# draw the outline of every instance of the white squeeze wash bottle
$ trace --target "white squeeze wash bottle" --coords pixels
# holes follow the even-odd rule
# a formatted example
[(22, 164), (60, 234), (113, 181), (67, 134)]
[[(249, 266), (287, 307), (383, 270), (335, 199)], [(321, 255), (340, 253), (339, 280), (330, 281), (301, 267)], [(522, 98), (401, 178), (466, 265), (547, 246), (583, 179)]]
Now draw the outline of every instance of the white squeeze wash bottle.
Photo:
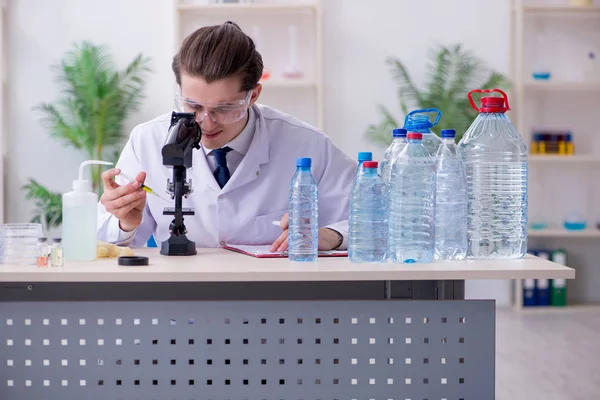
[(85, 261), (96, 259), (97, 235), (97, 208), (98, 198), (97, 194), (92, 191), (92, 182), (83, 178), (84, 167), (91, 164), (113, 165), (109, 162), (96, 160), (89, 160), (81, 163), (79, 169), (79, 179), (73, 181), (73, 192), (63, 193), (62, 200), (62, 234), (64, 253), (64, 259), (67, 261)]

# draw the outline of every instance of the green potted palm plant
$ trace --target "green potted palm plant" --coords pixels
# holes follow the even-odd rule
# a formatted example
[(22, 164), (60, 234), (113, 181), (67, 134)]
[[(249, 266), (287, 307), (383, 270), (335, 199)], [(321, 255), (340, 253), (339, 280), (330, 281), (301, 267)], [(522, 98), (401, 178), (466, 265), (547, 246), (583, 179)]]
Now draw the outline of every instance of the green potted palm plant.
[[(431, 49), (427, 67), (427, 74), (424, 85), (420, 87), (414, 82), (402, 61), (396, 58), (389, 58), (385, 61), (390, 68), (394, 79), (398, 85), (398, 96), (401, 110), (404, 116), (413, 109), (438, 108), (443, 114), (440, 123), (431, 130), (440, 135), (440, 130), (445, 128), (456, 129), (458, 141), (478, 114), (471, 106), (467, 98), (468, 92), (473, 89), (494, 88), (506, 89), (509, 84), (507, 78), (501, 74), (487, 68), (482, 61), (466, 50), (460, 45), (438, 46)], [(398, 118), (383, 105), (377, 105), (382, 118), (378, 123), (369, 125), (366, 134), (371, 141), (382, 146), (388, 146), (392, 140), (392, 129), (403, 126), (405, 120)]]
[[(149, 59), (139, 54), (122, 70), (117, 70), (105, 46), (98, 46), (88, 42), (74, 45), (65, 55), (57, 68), (55, 77), (62, 89), (62, 97), (54, 104), (42, 103), (33, 108), (42, 114), (42, 121), (48, 128), (51, 136), (61, 141), (67, 146), (84, 152), (89, 159), (116, 161), (124, 139), (123, 125), (127, 117), (138, 110), (144, 97), (143, 93), (146, 75), (150, 72)], [(62, 194), (50, 190), (31, 177), (24, 188), (26, 199), (34, 201), (35, 207), (31, 221), (41, 223), (46, 229), (60, 226), (62, 222)], [(91, 177), (94, 191), (100, 194), (101, 188), (101, 166), (92, 166)]]

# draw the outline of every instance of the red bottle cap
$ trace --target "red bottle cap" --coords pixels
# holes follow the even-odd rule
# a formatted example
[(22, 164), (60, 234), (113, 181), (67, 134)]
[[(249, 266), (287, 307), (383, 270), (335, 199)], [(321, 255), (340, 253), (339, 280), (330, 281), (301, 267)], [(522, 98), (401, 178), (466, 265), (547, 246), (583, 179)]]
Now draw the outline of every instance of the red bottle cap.
[(376, 161), (366, 161), (364, 162), (363, 163), (363, 167), (366, 168), (378, 168), (378, 162)]
[[(473, 108), (477, 111), (483, 113), (504, 113), (510, 109), (507, 96), (502, 90), (498, 89), (494, 89), (490, 90), (473, 90), (468, 94), (468, 98)], [(481, 97), (481, 104), (480, 108), (477, 108), (473, 99), (472, 98), (472, 93), (498, 93), (502, 95), (502, 97)]]
[(422, 135), (421, 133), (413, 132), (409, 132), (407, 135), (407, 139), (423, 140), (422, 139)]

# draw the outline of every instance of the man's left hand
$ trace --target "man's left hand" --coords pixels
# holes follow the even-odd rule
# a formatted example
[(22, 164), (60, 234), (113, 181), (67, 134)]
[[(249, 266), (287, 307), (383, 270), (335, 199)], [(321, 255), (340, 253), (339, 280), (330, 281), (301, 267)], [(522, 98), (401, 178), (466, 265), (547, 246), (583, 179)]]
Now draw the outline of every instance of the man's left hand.
[[(320, 228), (318, 232), (318, 251), (329, 251), (339, 246), (343, 238), (338, 232), (328, 228)], [(280, 226), (283, 231), (281, 235), (277, 238), (270, 248), (270, 252), (283, 252), (288, 250), (288, 230), (289, 218), (287, 212), (282, 218), (280, 222)]]

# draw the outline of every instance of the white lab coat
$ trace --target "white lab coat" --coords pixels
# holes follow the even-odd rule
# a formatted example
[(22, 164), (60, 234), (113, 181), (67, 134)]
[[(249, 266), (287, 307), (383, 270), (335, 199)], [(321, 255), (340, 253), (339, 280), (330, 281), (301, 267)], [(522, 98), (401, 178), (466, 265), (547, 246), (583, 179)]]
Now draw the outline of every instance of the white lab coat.
[[(312, 172), (318, 184), (319, 227), (330, 226), (344, 235), (343, 247), (347, 246), (347, 222), (349, 211), (349, 197), (357, 163), (341, 152), (328, 137), (313, 127), (291, 116), (264, 105), (252, 105), (256, 118), (255, 132), (248, 152), (222, 190), (217, 183), (210, 168), (204, 150), (193, 150), (193, 167), (187, 171), (187, 178), (192, 180), (193, 193), (183, 200), (183, 207), (193, 208), (196, 215), (184, 217), (188, 238), (196, 243), (196, 247), (219, 247), (225, 244), (256, 245), (270, 245), (283, 231), (271, 222), (279, 220), (288, 210), (289, 183), (296, 170), (295, 160), (299, 157), (310, 157), (312, 161)], [(172, 169), (162, 165), (161, 150), (169, 128), (170, 113), (134, 128), (117, 164), (124, 173), (134, 176), (141, 171), (147, 172), (146, 184), (157, 192), (164, 193), (168, 179), (172, 179)], [(159, 245), (170, 236), (169, 225), (174, 217), (162, 214), (164, 207), (174, 207), (174, 201), (169, 204), (155, 196), (148, 195), (142, 222), (133, 236), (125, 234), (119, 229), (118, 220), (104, 209), (102, 204), (98, 205), (98, 240), (143, 247), (152, 234)], [(117, 183), (126, 183), (117, 179)]]

